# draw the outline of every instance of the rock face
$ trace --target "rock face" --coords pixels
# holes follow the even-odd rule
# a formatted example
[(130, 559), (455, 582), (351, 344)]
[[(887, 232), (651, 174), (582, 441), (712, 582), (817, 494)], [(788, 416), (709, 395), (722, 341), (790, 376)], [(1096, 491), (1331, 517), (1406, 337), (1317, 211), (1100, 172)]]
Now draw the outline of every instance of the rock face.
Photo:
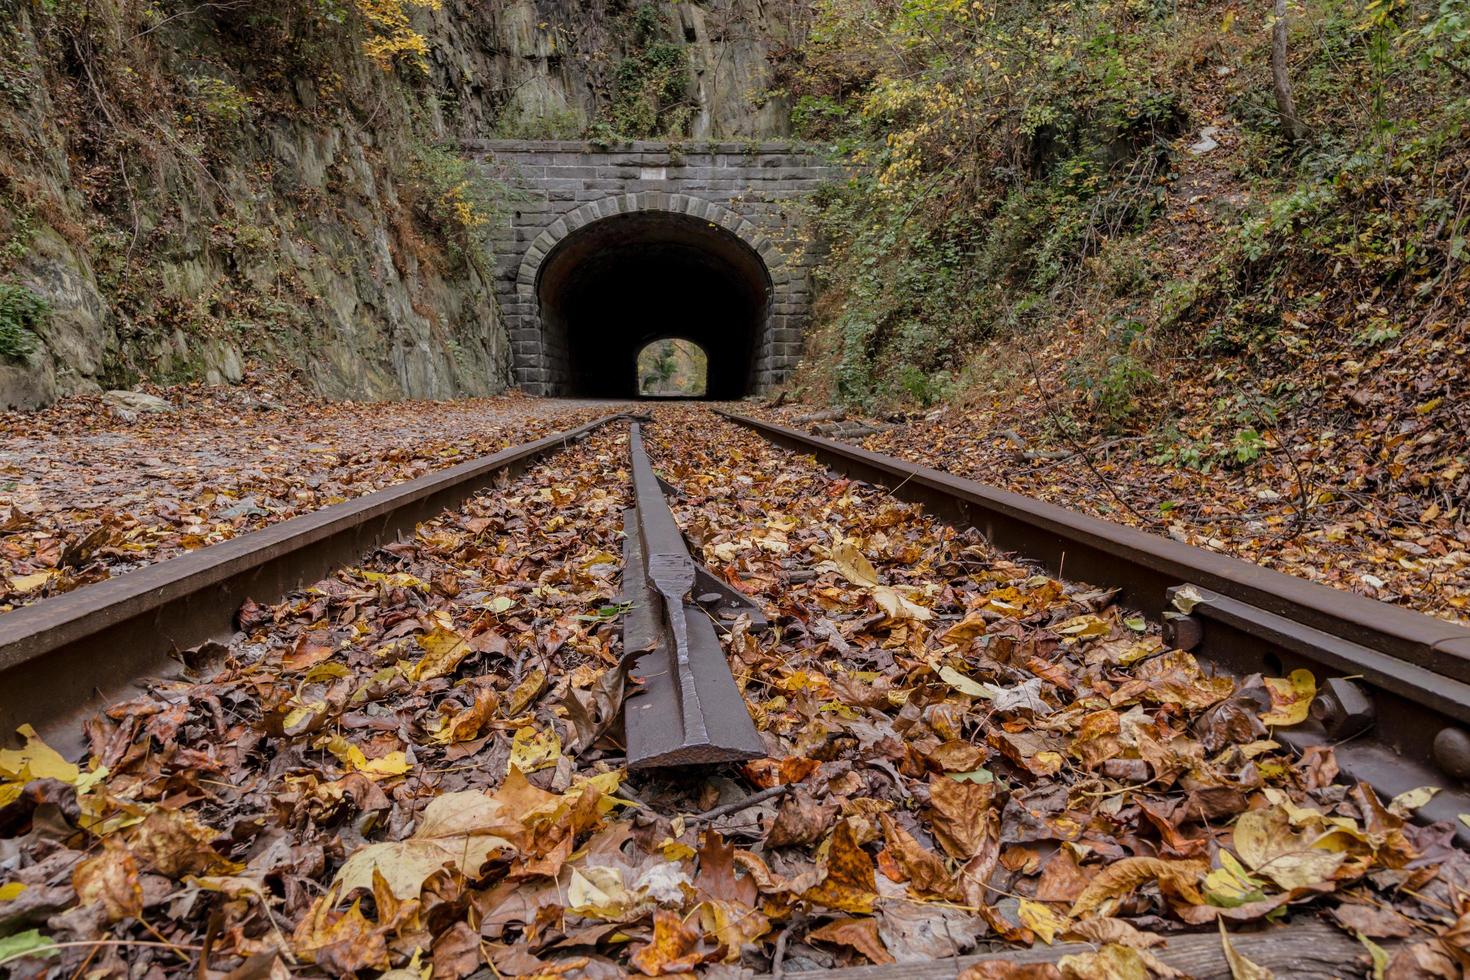
[(633, 6), (564, 0), (447, 0), (439, 11), (414, 15), (430, 46), (422, 64), (409, 57), (387, 71), (364, 56), (364, 26), (335, 24), (312, 13), (328, 6), (276, 0), (240, 5), (96, 1), (81, 22), (71, 6), (0, 0), (0, 288), (17, 288), (44, 302), (45, 314), (22, 328), (31, 342), (17, 349), (0, 342), (0, 407), (34, 407), (71, 392), (126, 388), (139, 380), (234, 382), (250, 358), (287, 358), (325, 396), (362, 399), (447, 397), (498, 392), (511, 382), (509, 341), (491, 288), (495, 258), (488, 246), (498, 222), (508, 221), (507, 188), (482, 183), (460, 162), (459, 141), (500, 135), (549, 139), (605, 129), (627, 99), (627, 61), (656, 44), (673, 45), (689, 107), (653, 117), (680, 137), (781, 136), (789, 126), (782, 100), (760, 96), (773, 78), (768, 56), (787, 29), (768, 0), (718, 0)]
[(175, 408), (168, 400), (142, 392), (123, 390), (114, 390), (103, 393), (103, 401), (111, 407), (125, 411), (158, 414), (172, 413)]

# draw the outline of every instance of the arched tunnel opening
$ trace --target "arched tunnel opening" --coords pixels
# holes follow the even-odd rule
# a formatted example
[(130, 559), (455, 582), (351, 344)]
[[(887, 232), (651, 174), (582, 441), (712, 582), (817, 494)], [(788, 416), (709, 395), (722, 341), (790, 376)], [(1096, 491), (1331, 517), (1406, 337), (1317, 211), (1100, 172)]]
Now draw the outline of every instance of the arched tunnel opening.
[(613, 398), (639, 398), (638, 356), (652, 341), (682, 337), (703, 350), (707, 358), (705, 397), (718, 400), (738, 399), (752, 392), (756, 359), (769, 314), (772, 280), (761, 256), (732, 232), (716, 224), (679, 212), (641, 211), (602, 218), (568, 234), (543, 260), (536, 284), (546, 351), (555, 390), (566, 395)]

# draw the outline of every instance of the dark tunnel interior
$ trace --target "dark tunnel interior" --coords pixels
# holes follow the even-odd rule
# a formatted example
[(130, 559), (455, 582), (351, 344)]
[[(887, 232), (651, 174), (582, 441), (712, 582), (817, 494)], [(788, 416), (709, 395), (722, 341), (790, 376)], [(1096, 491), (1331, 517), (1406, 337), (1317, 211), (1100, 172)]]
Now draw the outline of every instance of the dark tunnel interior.
[(638, 396), (637, 355), (648, 342), (671, 337), (685, 338), (702, 347), (708, 356), (707, 396), (714, 400), (738, 399), (750, 392), (761, 331), (765, 324), (771, 291), (770, 276), (760, 256), (726, 228), (683, 214), (649, 211), (612, 216), (592, 223), (566, 236), (542, 263), (537, 288), (546, 348), (556, 386), (565, 395), (632, 399)]

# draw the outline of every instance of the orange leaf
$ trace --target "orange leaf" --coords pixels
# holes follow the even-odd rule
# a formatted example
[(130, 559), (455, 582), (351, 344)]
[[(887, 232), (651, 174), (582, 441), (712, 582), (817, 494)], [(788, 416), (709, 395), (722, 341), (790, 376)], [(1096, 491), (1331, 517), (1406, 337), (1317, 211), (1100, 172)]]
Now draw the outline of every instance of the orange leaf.
[(802, 781), (816, 771), (820, 765), (818, 760), (799, 757), (788, 757), (780, 760), (769, 758), (754, 760), (745, 764), (743, 770), (748, 778), (756, 785), (764, 789)]
[(634, 951), (630, 958), (630, 963), (645, 975), (654, 976), (687, 972), (704, 959), (703, 955), (695, 951), (700, 935), (698, 931), (684, 923), (678, 915), (660, 908), (654, 912), (654, 933), (652, 941)]
[(841, 918), (833, 921), (809, 933), (807, 938), (852, 947), (876, 965), (887, 965), (896, 961), (885, 947), (878, 932), (877, 921), (872, 918)]

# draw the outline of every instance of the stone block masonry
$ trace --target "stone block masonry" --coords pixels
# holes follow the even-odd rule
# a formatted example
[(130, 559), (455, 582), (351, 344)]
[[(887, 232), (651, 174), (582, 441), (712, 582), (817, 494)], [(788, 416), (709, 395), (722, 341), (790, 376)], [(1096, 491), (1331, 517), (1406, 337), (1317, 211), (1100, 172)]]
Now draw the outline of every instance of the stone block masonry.
[(753, 342), (754, 355), (746, 390), (757, 394), (781, 382), (798, 361), (811, 302), (810, 268), (819, 256), (805, 233), (801, 202), (823, 184), (845, 178), (846, 170), (824, 148), (795, 143), (696, 143), (638, 142), (607, 146), (583, 142), (495, 140), (466, 143), (463, 151), (489, 175), (512, 188), (509, 220), (495, 232), (495, 291), (510, 334), (515, 382), (535, 394), (570, 394), (568, 337), (543, 321), (539, 287), (543, 263), (583, 227), (625, 215), (662, 212), (702, 220), (735, 236), (759, 258), (769, 276), (768, 300)]

